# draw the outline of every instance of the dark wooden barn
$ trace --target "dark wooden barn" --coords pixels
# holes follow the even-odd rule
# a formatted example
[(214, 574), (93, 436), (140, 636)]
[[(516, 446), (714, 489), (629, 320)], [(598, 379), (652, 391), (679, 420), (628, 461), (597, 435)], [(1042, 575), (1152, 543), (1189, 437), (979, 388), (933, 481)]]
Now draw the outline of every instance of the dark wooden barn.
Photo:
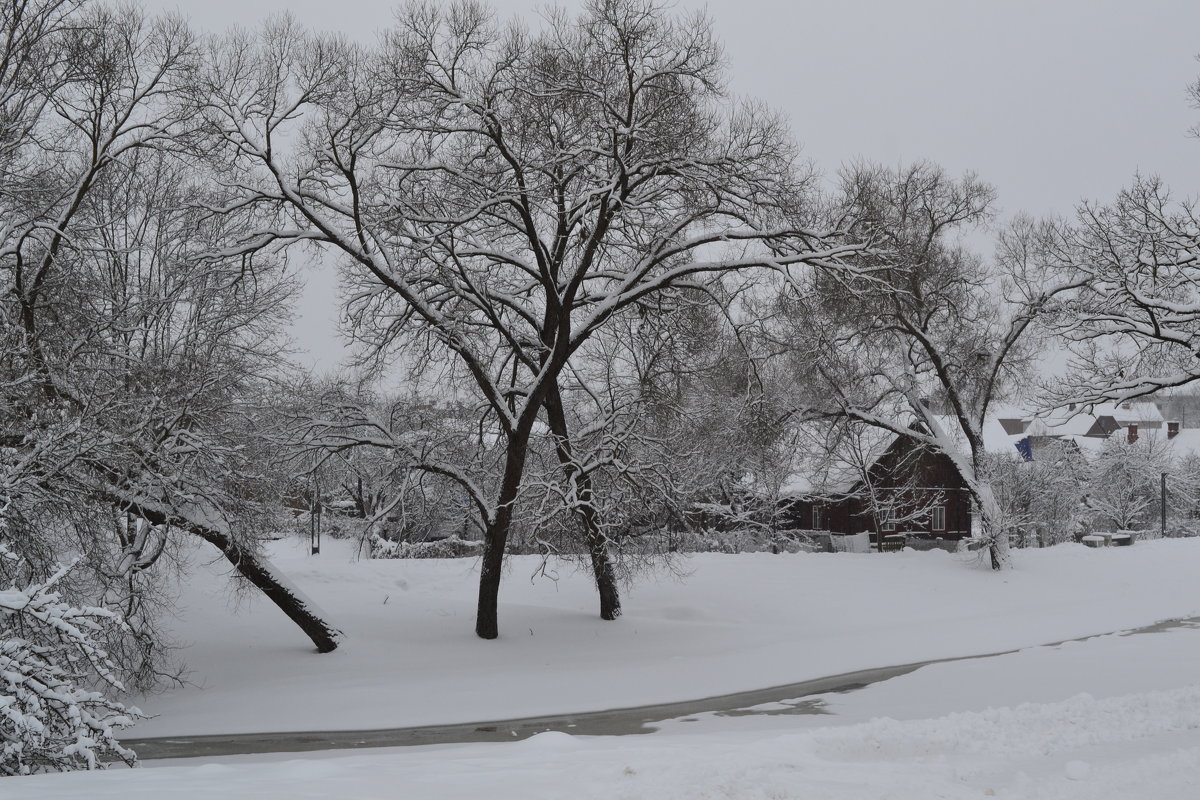
[(792, 529), (823, 531), (842, 535), (868, 532), (877, 546), (908, 538), (955, 541), (970, 537), (972, 507), (970, 494), (954, 461), (943, 453), (933, 451), (902, 435), (896, 438), (867, 470), (867, 476), (841, 490), (797, 496), (784, 500), (783, 520)]

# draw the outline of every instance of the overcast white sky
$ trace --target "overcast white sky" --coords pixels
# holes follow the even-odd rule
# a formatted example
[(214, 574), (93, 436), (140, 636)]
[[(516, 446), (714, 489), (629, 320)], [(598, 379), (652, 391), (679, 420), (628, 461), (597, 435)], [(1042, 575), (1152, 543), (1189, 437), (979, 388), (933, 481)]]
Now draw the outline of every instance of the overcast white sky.
[[(806, 156), (829, 174), (858, 156), (893, 164), (925, 158), (937, 161), (954, 171), (973, 170), (998, 187), (1002, 212), (1067, 213), (1081, 198), (1110, 199), (1136, 172), (1161, 175), (1181, 197), (1200, 194), (1200, 142), (1187, 134), (1200, 120), (1200, 112), (1187, 104), (1186, 85), (1200, 73), (1200, 0), (797, 0), (788, 3), (753, 0), (678, 1), (680, 9), (707, 8), (727, 51), (733, 91), (757, 97), (787, 112)], [(287, 9), (312, 28), (338, 30), (367, 42), (390, 21), (394, 3), (366, 0), (146, 0), (148, 9), (180, 9), (199, 29), (220, 30), (233, 25), (251, 26), (272, 12)], [(331, 334), (332, 280), (314, 275), (295, 337), (324, 366), (334, 366), (339, 348)], [(502, 14), (531, 14), (546, 4), (530, 0), (492, 0)], [(579, 0), (564, 0), (560, 5), (578, 8)]]

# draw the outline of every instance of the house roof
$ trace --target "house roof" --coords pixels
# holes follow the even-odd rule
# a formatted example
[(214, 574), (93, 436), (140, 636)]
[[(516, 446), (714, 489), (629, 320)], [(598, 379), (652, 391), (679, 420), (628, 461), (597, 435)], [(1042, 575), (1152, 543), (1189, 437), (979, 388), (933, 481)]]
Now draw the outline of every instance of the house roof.
[(1098, 404), (1091, 410), (1094, 417), (1111, 416), (1124, 427), (1130, 423), (1147, 422), (1163, 423), (1164, 419), (1157, 406), (1151, 402), (1142, 401), (1117, 404), (1109, 403)]
[(861, 427), (851, 437), (837, 441), (838, 446), (830, 453), (830, 430), (817, 425), (811, 425), (803, 429), (799, 440), (810, 448), (811, 452), (799, 460), (794, 469), (781, 485), (781, 496), (794, 496), (818, 494), (836, 495), (849, 492), (860, 479), (865, 469), (875, 462), (895, 439), (895, 435), (877, 428)]
[[(1096, 453), (1105, 447), (1110, 437), (1123, 437), (1129, 424), (1149, 423), (1146, 429), (1139, 431), (1139, 441), (1158, 442), (1166, 437), (1165, 418), (1154, 403), (1143, 401), (1124, 403), (1101, 403), (1072, 410), (1064, 408), (1036, 415), (1011, 405), (995, 404), (983, 428), (984, 449), (988, 453), (1019, 456), (1018, 444), (1027, 438), (1044, 437), (1072, 443), (1084, 454)], [(833, 456), (803, 462), (784, 484), (784, 493), (793, 495), (816, 494), (836, 494), (850, 491), (861, 478), (862, 470), (855, 460)], [(896, 435), (876, 428), (864, 428), (855, 459), (869, 457), (871, 462), (878, 459), (896, 439)], [(1183, 428), (1167, 440), (1173, 456), (1177, 458), (1200, 457), (1200, 428)], [(955, 417), (937, 414), (932, 421), (941, 429), (938, 433), (950, 442), (955, 451), (952, 455), (965, 455), (969, 450)]]
[[(1161, 445), (1164, 441), (1174, 458), (1200, 457), (1200, 429), (1182, 429), (1173, 437), (1167, 437), (1165, 429), (1152, 429), (1139, 432), (1137, 441), (1141, 443)], [(1089, 455), (1102, 451), (1111, 439), (1107, 438), (1080, 436), (1064, 436), (1061, 440), (1073, 442), (1084, 454)], [(1112, 433), (1112, 438), (1124, 439), (1127, 434), (1123, 429)]]
[[(1200, 429), (1191, 428), (1189, 429), (1181, 429), (1175, 436), (1168, 439), (1168, 443), (1174, 456), (1178, 458), (1200, 457)], [(1161, 431), (1153, 431), (1148, 434), (1149, 437), (1166, 435)]]
[(1079, 436), (1066, 436), (1060, 437), (1062, 441), (1070, 442), (1076, 445), (1080, 451), (1086, 454), (1094, 453), (1098, 452), (1104, 448), (1108, 439), (1103, 437), (1089, 436), (1077, 435)]
[[(843, 443), (844, 451), (818, 458), (802, 459), (781, 486), (781, 496), (795, 496), (817, 494), (837, 495), (851, 491), (862, 478), (864, 469), (877, 461), (897, 438), (896, 434), (878, 428), (863, 426), (849, 445)], [(1017, 444), (1025, 438), (1025, 434), (1009, 434), (997, 418), (989, 418), (982, 427), (985, 452), (1019, 457)], [(966, 455), (970, 450), (955, 417), (948, 415), (935, 415), (934, 422), (955, 448), (955, 454)], [(815, 449), (820, 449), (824, 439), (810, 437)]]
[[(1156, 428), (1162, 425), (1164, 418), (1154, 402), (1100, 403), (1089, 406), (1081, 406), (1074, 408), (1059, 408), (1048, 413), (1024, 417), (1031, 420), (1025, 431), (1027, 435), (1074, 439), (1087, 436), (1106, 438), (1107, 432), (1117, 427), (1127, 427), (1132, 424), (1145, 424)], [(1103, 424), (1107, 418), (1107, 425)]]
[[(1010, 434), (997, 417), (990, 417), (984, 421), (982, 433), (985, 452), (1004, 455), (1018, 455), (1017, 444), (1026, 437), (1026, 433)], [(956, 445), (958, 453), (965, 454), (969, 453), (969, 448), (956, 418), (948, 415), (937, 415), (933, 418), (944, 434)]]
[(1098, 417), (1092, 414), (1080, 412), (1076, 412), (1063, 416), (1051, 416), (1044, 418), (1035, 418), (1025, 432), (1032, 436), (1073, 437), (1083, 437), (1095, 426)]
[(989, 405), (990, 415), (998, 420), (1007, 419), (1028, 420), (1030, 415), (1027, 410), (1016, 405), (1008, 403), (992, 403)]

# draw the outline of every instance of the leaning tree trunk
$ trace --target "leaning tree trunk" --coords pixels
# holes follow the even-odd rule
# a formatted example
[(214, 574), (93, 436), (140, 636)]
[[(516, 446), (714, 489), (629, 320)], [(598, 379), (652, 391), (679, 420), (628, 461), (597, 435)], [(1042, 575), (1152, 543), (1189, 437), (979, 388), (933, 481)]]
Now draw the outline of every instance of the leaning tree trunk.
[(239, 574), (260, 590), (290, 619), (297, 624), (312, 641), (319, 653), (326, 653), (335, 650), (342, 633), (320, 617), (305, 598), (273, 571), (268, 563), (240, 544), (227, 532), (174, 511), (167, 511), (151, 500), (132, 497), (123, 492), (101, 489), (111, 502), (156, 525), (169, 525), (186, 530), (218, 548)]
[(577, 488), (577, 503), (574, 509), (584, 529), (589, 555), (600, 600), (600, 618), (606, 620), (614, 620), (622, 614), (615, 571), (609, 547), (609, 539), (600, 527), (598, 514), (594, 504), (594, 490), (590, 475), (580, 473), (572, 455), (568, 427), (560, 393), (555, 386), (548, 395), (545, 404), (550, 429), (555, 438), (556, 452), (568, 482), (574, 482)]
[(216, 531), (200, 528), (192, 531), (218, 548), (238, 573), (266, 595), (276, 606), (308, 635), (320, 653), (330, 652), (337, 648), (341, 632), (331, 626), (315, 613), (308, 600), (281, 579), (272, 569), (269, 563), (259, 558), (229, 537)]

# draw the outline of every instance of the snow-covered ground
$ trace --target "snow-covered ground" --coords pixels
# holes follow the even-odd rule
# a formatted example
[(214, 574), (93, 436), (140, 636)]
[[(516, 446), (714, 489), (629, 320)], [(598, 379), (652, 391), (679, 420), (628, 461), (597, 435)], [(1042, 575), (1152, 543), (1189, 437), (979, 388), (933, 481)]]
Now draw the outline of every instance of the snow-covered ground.
[(1013, 649), (1200, 614), (1200, 539), (1140, 542), (1131, 548), (1089, 549), (1075, 545), (1015, 553), (1016, 568), (996, 575), (967, 557), (938, 552), (873, 555), (700, 555), (681, 563), (692, 574), (645, 576), (624, 597), (625, 616), (615, 622), (600, 621), (591, 580), (568, 565), (557, 566), (557, 582), (535, 573), (537, 558), (515, 558), (501, 590), (501, 639), (487, 643), (473, 636), (476, 560), (352, 561), (346, 542), (327, 542), (323, 554), (309, 557), (297, 543), (278, 542), (274, 562), (347, 633), (339, 651), (318, 656), (304, 636), (270, 604), (257, 599), (233, 614), (226, 580), (199, 564), (184, 593), (176, 634), (185, 644), (192, 686), (137, 701), (144, 711), (158, 716), (134, 728), (132, 736), (372, 728), (487, 720), (644, 705), (767, 687), (872, 667)]
[[(157, 762), (142, 770), (8, 779), (0, 787), (28, 800), (88, 797), (97, 800), (206, 800), (214, 796), (268, 800), (300, 798), (419, 798), (520, 800), (592, 798), (831, 800), (965, 798), (1194, 800), (1200, 787), (1200, 685), (1191, 684), (1200, 650), (1200, 630), (1194, 627), (1126, 637), (1105, 637), (993, 658), (936, 665), (830, 700), (829, 709), (842, 716), (753, 716), (673, 722), (654, 735), (588, 738), (552, 732), (509, 744), (437, 746), (373, 751), (367, 754), (316, 753), (294, 756), (227, 757), (215, 763)], [(989, 708), (986, 697), (1018, 697), (1024, 689), (1050, 701)], [(853, 724), (829, 724), (866, 713), (870, 706), (899, 713), (900, 720), (884, 718)], [(1120, 686), (1141, 686), (1134, 694), (1111, 694)], [(955, 705), (981, 709), (941, 714)], [(923, 719), (922, 708), (934, 709), (934, 716)]]
[[(765, 705), (752, 715), (703, 714), (663, 723), (653, 735), (587, 738), (549, 732), (521, 742), (218, 759), (151, 763), (141, 770), (10, 779), (0, 782), (0, 797), (48, 798), (383, 798), (749, 798), (1135, 798), (1191, 800), (1200, 795), (1200, 629), (1186, 624), (1155, 633), (1101, 636), (1051, 647), (1027, 646), (1141, 625), (1167, 618), (1200, 616), (1200, 540), (1173, 540), (1094, 550), (1074, 545), (1017, 554), (1017, 569), (997, 575), (947, 554), (701, 556), (689, 561), (690, 578), (645, 580), (626, 595), (626, 617), (614, 624), (592, 619), (592, 593), (587, 578), (561, 567), (558, 583), (529, 577), (534, 561), (517, 559), (504, 589), (500, 641), (482, 643), (471, 634), (474, 565), (469, 562), (350, 562), (336, 549), (313, 559), (282, 543), (275, 561), (348, 632), (341, 651), (316, 656), (273, 608), (261, 603), (231, 618), (214, 575), (200, 569), (186, 593), (177, 632), (194, 643), (186, 652), (197, 686), (146, 699), (145, 709), (163, 715), (136, 730), (136, 734), (372, 727), (501, 718), (668, 701), (761, 687), (860, 668), (1025, 647), (1007, 655), (937, 664), (853, 692)], [(795, 715), (795, 707), (815, 705), (827, 715)]]

